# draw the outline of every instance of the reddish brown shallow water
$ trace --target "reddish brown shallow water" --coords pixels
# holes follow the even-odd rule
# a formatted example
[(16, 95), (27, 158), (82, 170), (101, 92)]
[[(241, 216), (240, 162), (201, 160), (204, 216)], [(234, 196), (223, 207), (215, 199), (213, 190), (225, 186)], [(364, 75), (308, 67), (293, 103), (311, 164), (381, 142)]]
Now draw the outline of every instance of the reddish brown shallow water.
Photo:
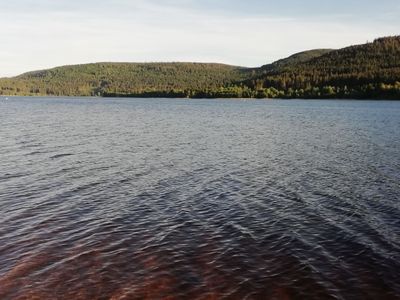
[(265, 102), (153, 100), (17, 99), (0, 105), (0, 299), (400, 299), (399, 213), (400, 183), (400, 102), (284, 101)]

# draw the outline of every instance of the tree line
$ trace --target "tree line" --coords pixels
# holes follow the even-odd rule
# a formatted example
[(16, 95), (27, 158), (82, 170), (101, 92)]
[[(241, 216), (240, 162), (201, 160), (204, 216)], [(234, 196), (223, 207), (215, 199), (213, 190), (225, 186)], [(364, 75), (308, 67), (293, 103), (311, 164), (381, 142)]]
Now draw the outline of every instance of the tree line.
[(335, 98), (400, 99), (400, 36), (379, 39), (367, 44), (348, 47), (340, 50), (320, 49), (302, 52), (268, 65), (257, 68), (245, 68), (219, 64), (191, 63), (100, 63), (60, 67), (52, 69), (26, 73), (16, 77), (0, 79), (0, 95), (88, 96), (121, 97), (175, 97), (198, 98)]

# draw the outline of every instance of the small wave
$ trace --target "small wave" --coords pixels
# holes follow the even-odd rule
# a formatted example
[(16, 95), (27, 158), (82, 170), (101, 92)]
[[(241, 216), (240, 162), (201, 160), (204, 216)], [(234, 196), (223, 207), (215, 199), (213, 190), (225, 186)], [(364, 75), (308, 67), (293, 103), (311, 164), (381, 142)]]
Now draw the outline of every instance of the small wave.
[(59, 154), (51, 156), (50, 159), (56, 159), (65, 157), (74, 155), (71, 153), (62, 153), (64, 154)]
[(25, 155), (29, 156), (32, 156), (45, 153), (46, 152), (38, 151), (33, 151), (31, 152)]

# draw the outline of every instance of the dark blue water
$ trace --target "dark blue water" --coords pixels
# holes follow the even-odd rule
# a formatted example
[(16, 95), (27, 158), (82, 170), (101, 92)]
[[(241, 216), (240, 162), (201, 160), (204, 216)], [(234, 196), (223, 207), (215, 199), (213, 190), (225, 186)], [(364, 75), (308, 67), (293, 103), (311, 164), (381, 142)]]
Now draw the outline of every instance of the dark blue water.
[(0, 102), (0, 299), (400, 299), (400, 102), (366, 101), (278, 101), (37, 98), (11, 98)]

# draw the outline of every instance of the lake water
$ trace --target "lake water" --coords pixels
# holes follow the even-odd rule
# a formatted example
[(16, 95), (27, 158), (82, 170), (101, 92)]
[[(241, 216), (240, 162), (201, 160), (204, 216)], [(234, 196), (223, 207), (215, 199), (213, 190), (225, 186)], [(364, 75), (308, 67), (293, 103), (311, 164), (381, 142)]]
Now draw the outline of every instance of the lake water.
[(400, 102), (372, 101), (196, 100), (64, 98), (11, 98), (0, 101), (0, 299), (344, 299), (400, 299)]

